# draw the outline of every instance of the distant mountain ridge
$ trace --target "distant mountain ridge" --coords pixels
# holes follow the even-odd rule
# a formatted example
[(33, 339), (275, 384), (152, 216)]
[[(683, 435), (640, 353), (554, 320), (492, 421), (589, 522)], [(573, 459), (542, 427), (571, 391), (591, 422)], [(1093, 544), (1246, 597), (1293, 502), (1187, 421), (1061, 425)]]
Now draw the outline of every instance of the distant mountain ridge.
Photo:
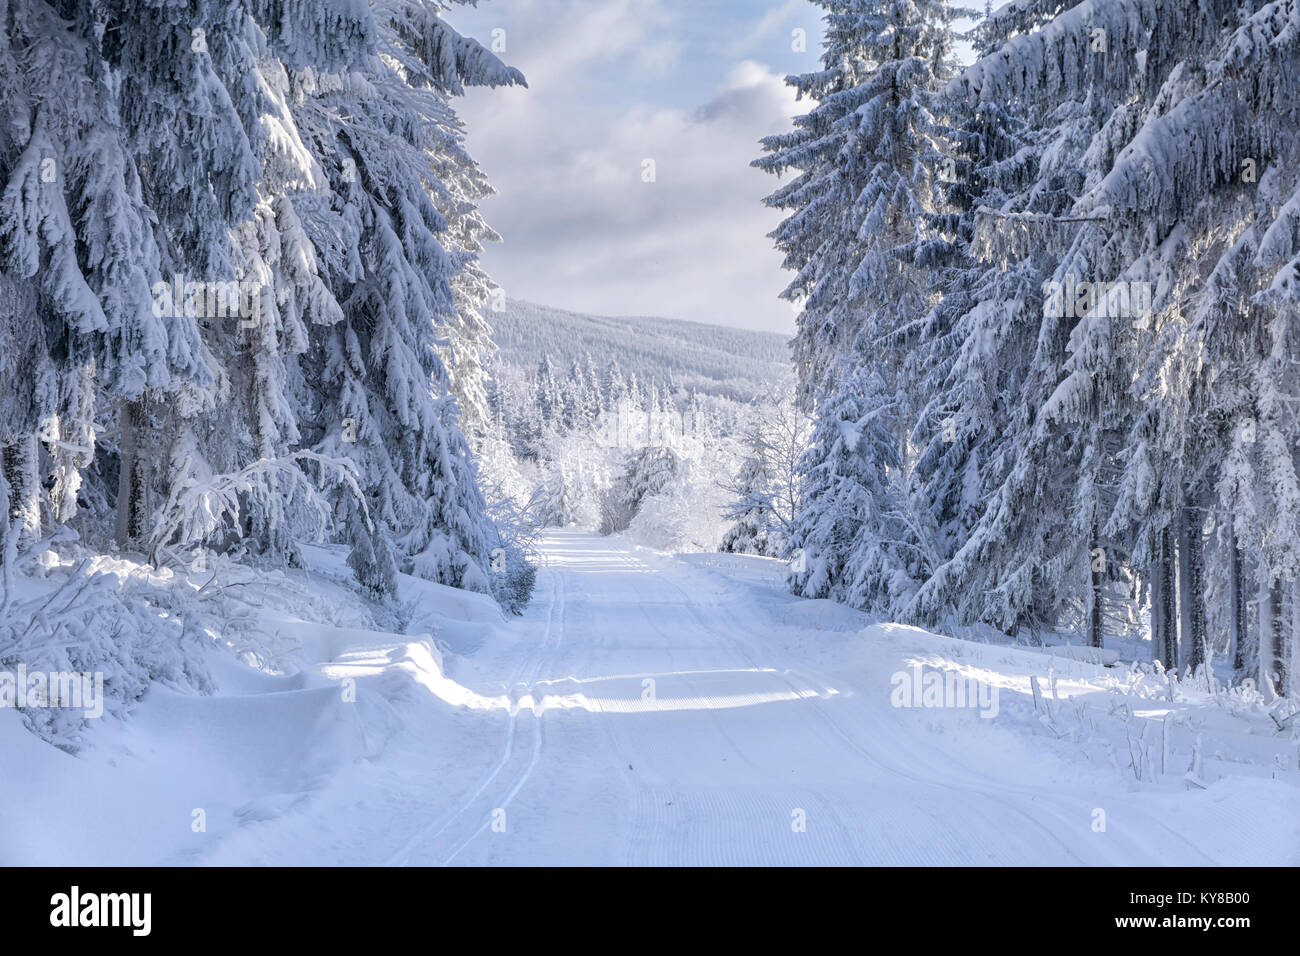
[(654, 317), (615, 317), (590, 315), (509, 299), (503, 312), (488, 313), (502, 364), (532, 370), (545, 354), (559, 372), (567, 369), (573, 360), (584, 363), (588, 353), (602, 372), (611, 361), (617, 361), (625, 377), (635, 374), (640, 381), (671, 382), (680, 388), (745, 402), (770, 394), (773, 387), (792, 375), (787, 336), (771, 333)]

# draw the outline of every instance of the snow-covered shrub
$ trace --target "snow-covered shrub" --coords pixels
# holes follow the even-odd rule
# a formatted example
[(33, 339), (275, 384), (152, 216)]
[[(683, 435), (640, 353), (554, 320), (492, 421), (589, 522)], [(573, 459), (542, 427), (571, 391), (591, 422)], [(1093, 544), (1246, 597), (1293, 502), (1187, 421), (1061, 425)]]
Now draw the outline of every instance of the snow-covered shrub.
[[(210, 693), (212, 686), (203, 655), (221, 629), (214, 619), (214, 606), (197, 598), (195, 586), (177, 585), (175, 574), (124, 560), (93, 556), (54, 566), (46, 579), (17, 574), (6, 587), (0, 615), (0, 672), (16, 673), (21, 665), (28, 674), (37, 672), (103, 675), (103, 714), (122, 718), (153, 683)], [(30, 705), (20, 709), (30, 730), (60, 747), (73, 752), (83, 745), (88, 721), (84, 710)]]
[(187, 553), (200, 545), (226, 552), (243, 542), (248, 531), (247, 512), (264, 515), (284, 542), (277, 552), (292, 550), (295, 538), (305, 534), (321, 536), (330, 525), (331, 509), (303, 469), (312, 464), (321, 476), (321, 484), (341, 484), (360, 505), (364, 516), (364, 500), (351, 463), (346, 460), (332, 460), (306, 450), (275, 460), (259, 460), (233, 474), (211, 475), (202, 468), (202, 460), (188, 454), (156, 519), (150, 543), (152, 559), (156, 565), (165, 549)]
[(696, 552), (717, 550), (730, 522), (724, 516), (728, 499), (727, 492), (699, 474), (705, 470), (700, 463), (687, 461), (680, 465), (673, 481), (661, 485), (657, 492), (645, 494), (627, 529), (628, 537), (635, 542), (661, 550), (676, 552)]
[(620, 484), (620, 495), (628, 511), (635, 516), (647, 498), (660, 494), (674, 484), (684, 473), (683, 459), (672, 448), (651, 446), (639, 449), (628, 458)]
[(492, 530), (489, 541), (489, 565), (492, 593), (506, 610), (516, 614), (521, 612), (530, 599), (536, 578), (535, 557), (535, 539), (543, 525), (536, 513), (536, 502), (532, 500), (522, 505), (512, 496), (505, 493), (499, 485), (489, 485), (485, 490), (489, 516), (492, 521)]

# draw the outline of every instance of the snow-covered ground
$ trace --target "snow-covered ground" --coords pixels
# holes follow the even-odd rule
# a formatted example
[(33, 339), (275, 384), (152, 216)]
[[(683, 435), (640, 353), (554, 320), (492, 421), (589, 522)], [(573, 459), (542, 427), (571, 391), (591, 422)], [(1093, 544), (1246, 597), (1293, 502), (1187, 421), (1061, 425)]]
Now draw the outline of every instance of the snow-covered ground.
[[(1300, 864), (1300, 785), (1296, 744), (1249, 695), (1171, 685), (1145, 668), (1091, 663), (1074, 652), (958, 641), (868, 619), (836, 604), (795, 599), (781, 590), (778, 562), (725, 555), (674, 557), (574, 530), (548, 534), (535, 599), (522, 618), (506, 621), (488, 599), (404, 578), (405, 613), (381, 624), (342, 585), (341, 553), (311, 548), (312, 571), (285, 588), (264, 588), (255, 601), (264, 639), (301, 664), (272, 675), (212, 653), (213, 696), (155, 687), (126, 720), (96, 720), (87, 747), (74, 757), (26, 732), (16, 711), (0, 709), (0, 752), (10, 786), (0, 791), (0, 864)], [(936, 675), (948, 677), (948, 698), (927, 697)]]

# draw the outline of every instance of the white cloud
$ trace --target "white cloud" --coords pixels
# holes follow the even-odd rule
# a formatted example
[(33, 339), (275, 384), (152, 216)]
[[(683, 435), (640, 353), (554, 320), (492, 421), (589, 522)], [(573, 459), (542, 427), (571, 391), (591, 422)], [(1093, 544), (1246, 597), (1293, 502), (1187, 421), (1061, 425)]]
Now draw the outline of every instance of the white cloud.
[(818, 11), (806, 0), (785, 0), (767, 11), (725, 47), (731, 55), (744, 56), (779, 36), (788, 37), (787, 27), (797, 26), (805, 29), (810, 46), (815, 43), (821, 26)]
[[(670, 97), (656, 98), (655, 75), (668, 71), (677, 52), (645, 55), (660, 45), (680, 51), (673, 35), (663, 36), (671, 19), (656, 0), (571, 0), (555, 15), (556, 0), (533, 0), (512, 11), (508, 59), (527, 73), (531, 89), (475, 93), (462, 105), (470, 131), (469, 145), (499, 191), (483, 205), (485, 214), (507, 242), (488, 250), (485, 264), (510, 295), (574, 310), (614, 314), (653, 314), (786, 332), (792, 328), (793, 311), (776, 296), (790, 281), (768, 236), (781, 217), (760, 203), (779, 183), (748, 164), (760, 154), (759, 137), (785, 130), (799, 107), (779, 75), (753, 59), (730, 63), (705, 101), (682, 107), (664, 105)], [(641, 101), (623, 101), (615, 84), (625, 72), (628, 85), (641, 84)], [(656, 182), (642, 181), (643, 160), (655, 162)], [(549, 18), (528, 19), (539, 12), (541, 1), (553, 12)], [(525, 47), (551, 48), (534, 59)], [(527, 42), (517, 42), (525, 25)]]
[(665, 69), (673, 64), (679, 45), (670, 38), (658, 37), (651, 43), (651, 36), (671, 24), (673, 17), (661, 0), (516, 0), (509, 4), (501, 3), (486, 9), (480, 18), (500, 14), (506, 26), (507, 50), (504, 57), (525, 72), (531, 86), (554, 91), (579, 88), (588, 77), (587, 71), (591, 64), (632, 59), (642, 68)]

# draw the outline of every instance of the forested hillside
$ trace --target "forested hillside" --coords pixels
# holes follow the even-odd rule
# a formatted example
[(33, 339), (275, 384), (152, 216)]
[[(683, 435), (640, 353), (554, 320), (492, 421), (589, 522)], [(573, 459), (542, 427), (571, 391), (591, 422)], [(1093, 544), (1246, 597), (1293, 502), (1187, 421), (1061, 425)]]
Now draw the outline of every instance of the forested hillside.
[(590, 358), (599, 369), (617, 363), (624, 376), (635, 375), (640, 381), (670, 383), (676, 388), (748, 402), (766, 394), (791, 373), (788, 337), (749, 330), (656, 318), (590, 316), (513, 300), (494, 301), (490, 321), (501, 364), (532, 369), (543, 354), (559, 369)]
[(489, 422), (479, 445), (493, 498), (534, 526), (575, 526), (609, 533), (626, 532), (647, 545), (681, 551), (729, 549), (775, 556), (783, 549), (795, 496), (791, 466), (805, 438), (803, 416), (793, 407), (787, 339), (770, 334), (661, 319), (593, 317), (510, 301), (491, 315), (498, 350), (492, 362), (488, 400)]

